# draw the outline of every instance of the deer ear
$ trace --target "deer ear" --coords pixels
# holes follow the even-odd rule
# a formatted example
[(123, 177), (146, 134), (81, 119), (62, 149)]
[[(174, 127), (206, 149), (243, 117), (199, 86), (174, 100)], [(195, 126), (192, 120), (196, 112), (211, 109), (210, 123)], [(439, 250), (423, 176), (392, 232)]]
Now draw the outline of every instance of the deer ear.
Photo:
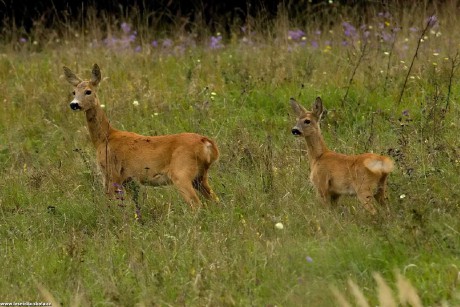
[(96, 64), (94, 64), (92, 70), (92, 74), (90, 83), (95, 86), (97, 86), (101, 80), (101, 74), (99, 66)]
[(313, 114), (319, 119), (321, 119), (321, 115), (322, 115), (324, 110), (321, 98), (319, 97), (318, 96), (312, 106)]
[(298, 117), (299, 117), (307, 112), (308, 112), (305, 108), (298, 103), (294, 98), (290, 98), (290, 103), (293, 110)]
[(77, 77), (68, 67), (64, 66), (63, 68), (64, 70), (65, 77), (68, 82), (74, 86), (76, 86), (83, 81)]

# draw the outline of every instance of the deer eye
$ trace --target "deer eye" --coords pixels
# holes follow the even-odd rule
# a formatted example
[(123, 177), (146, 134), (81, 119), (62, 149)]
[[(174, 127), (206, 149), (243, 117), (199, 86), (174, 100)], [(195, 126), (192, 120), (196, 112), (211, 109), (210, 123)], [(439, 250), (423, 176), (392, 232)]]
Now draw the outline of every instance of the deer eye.
[(91, 95), (92, 91), (91, 93), (91, 90), (86, 90), (85, 93), (85, 95)]
[(72, 91), (72, 95), (76, 96), (75, 95), (75, 91)]
[(307, 119), (305, 120), (304, 121), (305, 124), (309, 124), (312, 122), (308, 119)]

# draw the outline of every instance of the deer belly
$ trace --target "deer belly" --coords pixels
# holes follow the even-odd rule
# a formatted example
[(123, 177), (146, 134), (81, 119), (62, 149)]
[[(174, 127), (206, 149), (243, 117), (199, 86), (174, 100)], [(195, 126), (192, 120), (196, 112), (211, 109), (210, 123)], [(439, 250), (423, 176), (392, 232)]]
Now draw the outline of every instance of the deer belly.
[(329, 191), (335, 194), (344, 195), (356, 195), (356, 192), (354, 188), (350, 185), (338, 182), (330, 181), (329, 184)]
[(169, 177), (165, 174), (158, 173), (160, 174), (155, 174), (151, 176), (143, 178), (142, 179), (140, 182), (144, 185), (155, 186), (160, 186), (167, 185), (171, 184), (171, 181)]
[(328, 172), (324, 173), (312, 172), (310, 176), (311, 181), (316, 188), (321, 190), (325, 188), (330, 193), (341, 195), (357, 195), (355, 190), (349, 181), (347, 177), (338, 178), (334, 178)]

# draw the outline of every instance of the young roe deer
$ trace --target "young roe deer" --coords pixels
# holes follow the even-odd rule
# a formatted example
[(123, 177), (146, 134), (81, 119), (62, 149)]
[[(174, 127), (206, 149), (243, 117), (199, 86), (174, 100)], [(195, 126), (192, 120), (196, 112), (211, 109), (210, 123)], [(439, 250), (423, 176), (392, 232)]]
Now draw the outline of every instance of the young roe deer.
[(118, 130), (112, 127), (99, 102), (96, 92), (101, 76), (100, 68), (94, 63), (91, 80), (84, 81), (79, 78), (68, 68), (64, 67), (65, 78), (74, 88), (74, 98), (70, 103), (71, 110), (85, 111), (90, 137), (96, 150), (97, 160), (98, 165), (103, 175), (103, 182), (107, 193), (111, 196), (115, 196), (121, 186), (133, 181), (146, 185), (158, 186), (172, 184), (179, 190), (185, 200), (192, 208), (201, 205), (200, 201), (195, 190), (199, 191), (206, 199), (219, 200), (209, 185), (208, 180), (208, 171), (212, 163), (218, 159), (219, 152), (215, 142), (207, 137), (193, 133), (183, 133), (170, 135), (152, 136), (145, 136), (130, 132)]
[(292, 129), (292, 134), (299, 137), (303, 136), (307, 143), (307, 150), (310, 163), (310, 179), (324, 204), (335, 203), (341, 195), (356, 195), (359, 200), (362, 204), (371, 214), (375, 214), (376, 210), (373, 204), (373, 196), (378, 203), (383, 205), (385, 201), (385, 194), (387, 177), (394, 167), (393, 161), (388, 157), (370, 153), (366, 153), (358, 155), (347, 155), (334, 152), (329, 150), (325, 143), (320, 130), (319, 123), (323, 110), (323, 106), (321, 98), (317, 97), (312, 107), (312, 111), (308, 111), (292, 98), (290, 100), (291, 106), (298, 118), (296, 125)]

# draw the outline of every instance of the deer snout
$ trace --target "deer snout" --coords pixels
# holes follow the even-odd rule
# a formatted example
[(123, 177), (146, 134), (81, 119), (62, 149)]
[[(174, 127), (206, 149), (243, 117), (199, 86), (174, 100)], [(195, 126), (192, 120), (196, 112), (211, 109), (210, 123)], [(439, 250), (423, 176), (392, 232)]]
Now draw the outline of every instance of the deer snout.
[(291, 131), (294, 136), (300, 136), (302, 134), (300, 130), (296, 127), (293, 127)]
[(81, 107), (78, 102), (74, 101), (73, 100), (70, 104), (70, 108), (73, 110), (80, 110), (81, 108)]

